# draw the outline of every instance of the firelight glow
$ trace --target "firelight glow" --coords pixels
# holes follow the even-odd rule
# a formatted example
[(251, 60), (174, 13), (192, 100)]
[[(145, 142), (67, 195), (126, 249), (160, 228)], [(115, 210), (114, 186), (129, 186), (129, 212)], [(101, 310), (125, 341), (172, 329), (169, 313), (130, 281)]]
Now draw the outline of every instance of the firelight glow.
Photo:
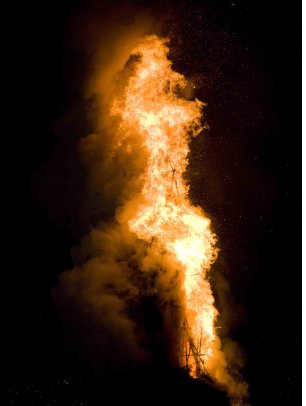
[[(146, 171), (142, 174), (142, 188), (136, 208), (127, 220), (130, 230), (136, 234), (138, 238), (150, 243), (154, 242), (155, 249), (173, 255), (181, 267), (183, 274), (183, 298), (185, 321), (193, 341), (197, 346), (198, 354), (207, 374), (218, 383), (229, 389), (237, 384), (227, 371), (225, 357), (221, 350), (221, 345), (216, 328), (217, 309), (214, 305), (214, 297), (208, 277), (212, 265), (217, 257), (216, 238), (210, 227), (210, 220), (201, 208), (193, 206), (188, 197), (188, 186), (183, 176), (188, 164), (189, 144), (191, 138), (197, 136), (202, 130), (202, 110), (204, 103), (198, 100), (187, 100), (182, 96), (188, 82), (183, 75), (174, 71), (168, 56), (169, 49), (167, 40), (153, 35), (144, 38), (132, 52), (138, 58), (122, 95), (115, 98), (112, 103), (111, 115), (119, 117), (122, 137), (119, 142), (125, 142), (136, 137), (138, 142), (142, 143), (147, 155)], [(190, 354), (189, 371), (192, 376), (197, 376), (196, 362)], [(181, 366), (185, 366), (186, 341), (180, 353)]]

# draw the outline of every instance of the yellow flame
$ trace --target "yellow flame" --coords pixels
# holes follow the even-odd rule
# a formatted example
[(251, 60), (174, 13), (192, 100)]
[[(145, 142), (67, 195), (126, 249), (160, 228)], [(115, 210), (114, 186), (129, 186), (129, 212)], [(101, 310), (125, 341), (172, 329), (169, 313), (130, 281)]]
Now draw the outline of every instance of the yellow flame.
[[(210, 221), (201, 209), (192, 205), (188, 198), (188, 186), (183, 176), (188, 163), (189, 143), (191, 137), (198, 135), (202, 128), (201, 121), (203, 103), (197, 99), (189, 101), (180, 96), (188, 83), (183, 75), (173, 71), (171, 63), (167, 57), (169, 50), (166, 39), (161, 39), (155, 36), (147, 36), (131, 53), (137, 56), (132, 73), (122, 95), (113, 101), (111, 111), (112, 115), (119, 116), (122, 136), (121, 140), (136, 137), (138, 142), (142, 143), (148, 155), (141, 194), (141, 202), (128, 220), (129, 227), (139, 238), (148, 242), (156, 241), (159, 249), (172, 254), (181, 265), (183, 272), (183, 278), (185, 317), (191, 337), (196, 343), (199, 356), (205, 365), (205, 370), (216, 380), (226, 385), (230, 377), (222, 378), (223, 371), (218, 370), (213, 359), (220, 359), (220, 341), (216, 333), (215, 323), (218, 312), (214, 305), (214, 298), (208, 278), (208, 273), (217, 256), (216, 237), (211, 230)], [(190, 362), (190, 374), (196, 377), (196, 366)], [(219, 367), (225, 370), (225, 362)], [(180, 362), (184, 364), (183, 355)]]

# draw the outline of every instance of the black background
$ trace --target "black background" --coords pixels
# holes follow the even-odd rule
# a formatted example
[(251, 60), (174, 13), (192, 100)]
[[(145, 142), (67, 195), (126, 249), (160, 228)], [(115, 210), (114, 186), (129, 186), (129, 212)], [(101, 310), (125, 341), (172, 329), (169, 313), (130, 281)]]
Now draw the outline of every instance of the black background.
[[(233, 297), (245, 310), (236, 312), (242, 323), (232, 333), (246, 350), (248, 361), (243, 375), (250, 384), (252, 405), (276, 404), (294, 405), (298, 402), (300, 387), (300, 212), (300, 7), (296, 1), (222, 1), (185, 2), (178, 11), (178, 25), (183, 35), (177, 35), (177, 50), (172, 55), (176, 69), (193, 76), (201, 73), (204, 85), (199, 87), (197, 96), (207, 102), (206, 118), (211, 128), (207, 135), (193, 142), (192, 149), (195, 158), (190, 161), (191, 197), (210, 213), (222, 252), (218, 263), (230, 284)], [(65, 86), (64, 32), (69, 15), (78, 4), (72, 1), (35, 1), (28, 5), (16, 4), (16, 9), (8, 15), (7, 58), (9, 69), (9, 125), (2, 135), (4, 174), (4, 199), (8, 206), (2, 213), (5, 225), (2, 272), (9, 277), (8, 284), (3, 285), (8, 323), (3, 331), (9, 342), (4, 349), (6, 362), (5, 371), (10, 385), (49, 381), (71, 375), (76, 363), (60, 341), (60, 322), (52, 303), (51, 290), (59, 273), (71, 267), (70, 250), (75, 241), (67, 230), (57, 226), (47, 211), (33, 198), (33, 177), (51, 155), (58, 138), (54, 131), (54, 121), (73, 100), (73, 91)]]

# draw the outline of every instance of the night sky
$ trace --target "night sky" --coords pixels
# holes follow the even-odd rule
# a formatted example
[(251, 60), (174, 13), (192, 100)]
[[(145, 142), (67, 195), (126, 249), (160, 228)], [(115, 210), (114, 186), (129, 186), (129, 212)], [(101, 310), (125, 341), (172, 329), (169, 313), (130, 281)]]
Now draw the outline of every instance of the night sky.
[[(190, 195), (194, 203), (202, 205), (212, 219), (213, 230), (217, 233), (221, 250), (216, 267), (229, 283), (231, 293), (227, 300), (233, 310), (229, 316), (232, 336), (245, 350), (247, 362), (242, 372), (250, 387), (251, 405), (295, 405), (299, 403), (301, 370), (300, 363), (301, 332), (300, 327), (300, 162), (300, 8), (297, 2), (238, 0), (181, 1), (179, 6), (174, 6), (176, 21), (171, 27), (173, 46), (170, 56), (176, 69), (197, 81), (196, 96), (207, 103), (205, 118), (211, 129), (192, 143), (190, 167), (186, 176), (191, 179)], [(11, 404), (47, 404), (53, 390), (63, 406), (73, 404), (73, 399), (88, 401), (92, 376), (78, 365), (75, 354), (67, 349), (61, 337), (61, 322), (53, 303), (51, 293), (59, 274), (73, 266), (70, 254), (71, 249), (78, 241), (65, 218), (58, 219), (43, 202), (50, 199), (58, 183), (45, 185), (42, 168), (52, 159), (59, 140), (56, 130), (57, 119), (80, 97), (81, 89), (76, 85), (87, 68), (80, 55), (72, 54), (65, 42), (68, 21), (80, 2), (55, 0), (28, 4), (16, 4), (8, 37), (12, 87), (9, 112), (9, 125), (2, 135), (4, 172), (4, 198), (8, 208), (2, 212), (5, 221), (3, 273), (8, 276), (8, 286), (4, 283), (7, 345), (3, 349), (6, 361), (4, 372), (8, 380)], [(222, 292), (216, 292), (217, 302), (222, 308)], [(161, 10), (161, 3), (156, 2), (156, 9)]]

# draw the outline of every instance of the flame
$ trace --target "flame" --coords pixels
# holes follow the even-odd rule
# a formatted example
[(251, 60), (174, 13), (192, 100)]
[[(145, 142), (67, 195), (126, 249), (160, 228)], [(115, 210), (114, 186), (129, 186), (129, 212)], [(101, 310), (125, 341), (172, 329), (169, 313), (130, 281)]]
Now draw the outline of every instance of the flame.
[[(119, 117), (121, 138), (117, 141), (119, 145), (137, 140), (142, 145), (147, 157), (145, 170), (142, 176), (142, 188), (136, 204), (137, 208), (130, 213), (127, 222), (129, 228), (138, 238), (150, 243), (154, 242), (154, 249), (173, 255), (181, 267), (183, 275), (183, 300), (188, 339), (184, 342), (195, 343), (197, 355), (192, 352), (191, 357), (199, 359), (189, 363), (191, 376), (197, 376), (197, 361), (204, 365), (206, 373), (219, 383), (229, 386), (235, 383), (226, 371), (226, 363), (220, 349), (220, 341), (216, 332), (216, 319), (219, 313), (214, 305), (213, 292), (208, 278), (211, 267), (217, 256), (216, 237), (210, 226), (210, 220), (201, 208), (193, 206), (188, 197), (188, 186), (183, 176), (188, 164), (189, 144), (191, 138), (197, 136), (202, 130), (202, 110), (204, 103), (196, 99), (189, 101), (182, 97), (183, 91), (188, 84), (184, 76), (174, 71), (167, 56), (169, 51), (167, 39), (162, 39), (152, 35), (144, 38), (132, 52), (135, 57), (132, 72), (122, 94), (114, 99), (111, 106), (111, 115)], [(181, 365), (185, 364), (184, 352), (187, 348), (181, 348)]]

